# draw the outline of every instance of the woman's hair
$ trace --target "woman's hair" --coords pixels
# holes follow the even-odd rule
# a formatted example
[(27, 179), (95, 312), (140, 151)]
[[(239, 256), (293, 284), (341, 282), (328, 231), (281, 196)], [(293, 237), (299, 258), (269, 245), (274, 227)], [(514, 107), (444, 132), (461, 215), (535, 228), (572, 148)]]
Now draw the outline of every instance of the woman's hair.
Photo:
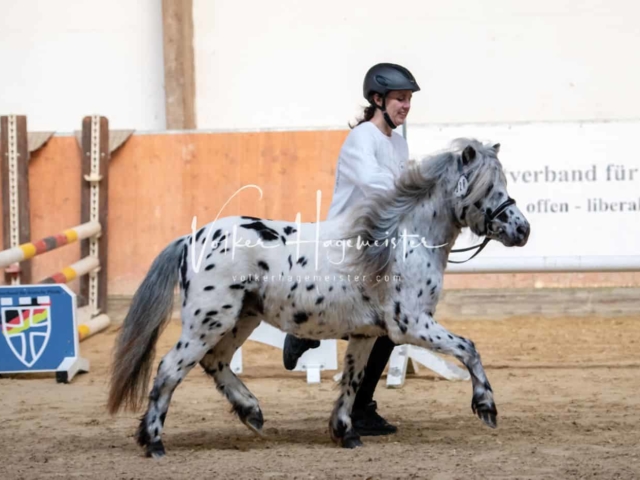
[(364, 108), (363, 116), (358, 119), (357, 120), (355, 125), (353, 125), (349, 123), (350, 128), (352, 129), (364, 122), (369, 121), (373, 118), (374, 114), (375, 114), (376, 106), (372, 104), (370, 104), (370, 105)]

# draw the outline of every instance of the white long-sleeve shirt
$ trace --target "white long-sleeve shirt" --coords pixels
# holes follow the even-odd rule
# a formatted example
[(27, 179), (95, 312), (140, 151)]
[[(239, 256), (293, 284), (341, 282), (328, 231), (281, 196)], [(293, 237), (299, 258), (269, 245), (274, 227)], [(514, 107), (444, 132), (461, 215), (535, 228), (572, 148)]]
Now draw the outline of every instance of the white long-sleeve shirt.
[(332, 202), (328, 215), (329, 220), (353, 207), (370, 192), (377, 190), (386, 190), (393, 187), (394, 178), (398, 176), (408, 160), (409, 155), (407, 142), (401, 135), (394, 131), (390, 137), (384, 134), (377, 126), (370, 122), (364, 122), (351, 130), (344, 143), (340, 152), (336, 170), (336, 178)]

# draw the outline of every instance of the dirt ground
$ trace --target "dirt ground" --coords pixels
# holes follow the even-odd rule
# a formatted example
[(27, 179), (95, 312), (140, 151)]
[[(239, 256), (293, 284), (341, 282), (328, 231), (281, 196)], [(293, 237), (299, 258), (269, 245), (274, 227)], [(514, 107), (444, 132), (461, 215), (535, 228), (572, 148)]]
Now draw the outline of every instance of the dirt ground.
[[(16, 377), (0, 379), (0, 479), (65, 478), (118, 479), (325, 479), (342, 478), (370, 479), (403, 478), (448, 479), (625, 479), (640, 478), (640, 318), (558, 319), (525, 318), (500, 321), (441, 321), (450, 330), (473, 339), (481, 354), (496, 396), (499, 425), (495, 431), (488, 428), (470, 411), (471, 383), (439, 379), (424, 368), (410, 376), (402, 389), (386, 389), (384, 376), (375, 395), (382, 414), (400, 428), (396, 435), (384, 437), (363, 437), (365, 447), (346, 451), (331, 443), (326, 425), (336, 392), (331, 376), (336, 372), (324, 372), (321, 385), (306, 385), (303, 374), (288, 372), (282, 367), (280, 350), (250, 342), (244, 347), (245, 383), (260, 400), (265, 419), (266, 440), (256, 437), (229, 412), (228, 404), (216, 391), (211, 380), (196, 367), (176, 391), (165, 423), (164, 442), (168, 456), (158, 462), (144, 457), (132, 438), (140, 414), (121, 414), (111, 419), (104, 411), (109, 357), (115, 334), (113, 328), (81, 343), (82, 354), (91, 361), (91, 372), (76, 377), (70, 385), (56, 384), (52, 377), (32, 378)], [(179, 323), (172, 322), (161, 338), (155, 364), (179, 336)], [(342, 354), (346, 343), (339, 342)]]

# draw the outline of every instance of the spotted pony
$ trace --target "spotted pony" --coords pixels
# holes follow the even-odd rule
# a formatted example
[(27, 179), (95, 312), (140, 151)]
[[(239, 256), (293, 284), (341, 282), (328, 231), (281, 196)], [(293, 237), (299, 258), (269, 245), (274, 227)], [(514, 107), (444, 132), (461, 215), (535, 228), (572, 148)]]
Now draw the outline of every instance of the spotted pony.
[[(307, 339), (349, 339), (339, 393), (328, 423), (332, 440), (346, 448), (363, 445), (350, 420), (353, 403), (364, 375), (365, 366), (376, 337), (387, 334), (395, 344), (411, 344), (456, 357), (468, 368), (472, 383), (471, 409), (490, 427), (497, 427), (497, 412), (493, 392), (474, 342), (446, 330), (436, 321), (435, 313), (451, 248), (462, 229), (468, 228), (476, 235), (501, 242), (506, 247), (526, 245), (530, 230), (529, 223), (507, 193), (506, 180), (498, 155), (500, 145), (482, 144), (476, 140), (458, 139), (449, 149), (417, 162), (398, 176), (392, 189), (372, 195), (344, 215), (319, 223), (296, 223), (247, 217), (225, 217), (171, 242), (154, 261), (135, 295), (116, 342), (107, 408), (112, 415), (124, 407), (137, 411), (147, 398), (148, 404), (137, 431), (137, 442), (152, 458), (166, 455), (161, 437), (172, 394), (194, 366), (199, 365), (213, 380), (219, 392), (224, 395), (241, 421), (259, 435), (264, 419), (257, 399), (229, 367), (233, 355), (262, 320), (285, 332)], [(151, 391), (147, 394), (156, 341), (171, 315), (176, 283), (180, 285), (182, 330), (180, 338), (160, 361)]]

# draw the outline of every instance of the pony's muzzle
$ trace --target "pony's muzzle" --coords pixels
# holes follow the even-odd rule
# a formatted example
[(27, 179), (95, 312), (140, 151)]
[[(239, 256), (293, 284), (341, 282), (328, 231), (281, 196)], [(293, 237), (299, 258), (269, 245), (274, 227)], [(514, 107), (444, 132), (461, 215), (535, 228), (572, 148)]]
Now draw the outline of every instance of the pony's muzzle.
[(528, 240), (530, 233), (530, 224), (526, 221), (516, 227), (515, 231), (514, 246), (520, 247), (525, 246)]
[(489, 237), (500, 242), (507, 247), (521, 247), (527, 244), (530, 233), (530, 224), (525, 220), (517, 220), (516, 223), (511, 222), (505, 223), (500, 222), (496, 224), (496, 221), (488, 226)]

